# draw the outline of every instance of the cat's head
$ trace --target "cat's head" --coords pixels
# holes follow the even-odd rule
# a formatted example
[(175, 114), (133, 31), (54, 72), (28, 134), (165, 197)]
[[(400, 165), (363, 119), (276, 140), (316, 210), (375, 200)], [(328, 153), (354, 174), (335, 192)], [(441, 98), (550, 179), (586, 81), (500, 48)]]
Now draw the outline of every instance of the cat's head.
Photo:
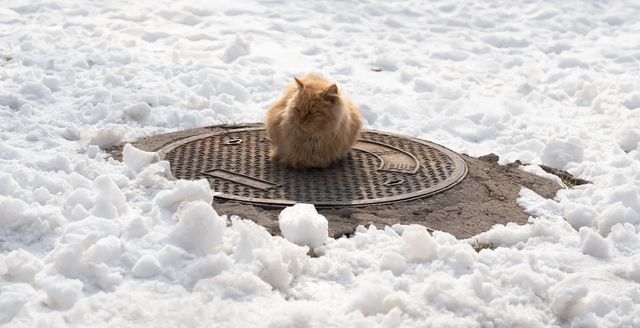
[(295, 83), (297, 90), (289, 103), (290, 111), (290, 115), (295, 124), (305, 129), (320, 129), (330, 127), (336, 122), (342, 113), (342, 105), (340, 101), (339, 91), (336, 85), (316, 76), (312, 76), (309, 78), (301, 79), (294, 77)]

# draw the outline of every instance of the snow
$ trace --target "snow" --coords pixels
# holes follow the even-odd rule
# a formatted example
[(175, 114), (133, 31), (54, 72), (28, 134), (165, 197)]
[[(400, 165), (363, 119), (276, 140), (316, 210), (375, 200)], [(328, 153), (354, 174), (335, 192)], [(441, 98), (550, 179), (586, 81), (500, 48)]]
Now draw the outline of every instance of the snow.
[(151, 111), (151, 107), (147, 103), (143, 102), (136, 104), (130, 106), (123, 109), (124, 114), (125, 114), (131, 119), (137, 121), (142, 121), (148, 117), (149, 116)]
[(566, 165), (570, 163), (583, 161), (583, 146), (581, 140), (575, 137), (572, 138), (562, 139), (551, 138), (546, 144), (541, 156), (541, 159), (543, 163), (556, 168), (565, 168)]
[[(638, 42), (640, 7), (633, 1), (566, 3), (526, 2), (509, 5), (495, 1), (399, 3), (348, 1), (334, 3), (242, 2), (23, 2), (8, 0), (0, 8), (0, 325), (11, 327), (111, 326), (116, 327), (202, 326), (451, 327), (640, 327), (640, 155), (638, 127), (640, 120), (640, 46)], [(124, 140), (215, 124), (262, 121), (266, 110), (292, 78), (316, 70), (335, 80), (361, 108), (369, 128), (426, 139), (473, 156), (496, 153), (503, 164), (517, 160), (530, 164), (523, 170), (548, 177), (537, 165), (548, 164), (593, 182), (561, 191), (551, 201), (523, 188), (518, 202), (531, 217), (529, 225), (501, 224), (467, 240), (415, 226), (360, 226), (351, 237), (327, 238), (327, 221), (312, 206), (299, 204), (281, 213), (282, 236), (272, 236), (248, 218), (220, 216), (209, 205), (216, 196), (206, 181), (174, 181), (167, 164), (155, 155), (126, 145), (123, 163), (110, 158), (104, 149)]]
[(420, 226), (411, 226), (403, 231), (402, 236), (402, 253), (407, 260), (417, 262), (427, 261), (435, 259), (437, 256), (437, 246), (433, 239), (424, 227)]
[(215, 252), (216, 247), (221, 243), (226, 224), (225, 219), (221, 217), (214, 211), (209, 202), (196, 201), (183, 204), (175, 215), (177, 222), (173, 230), (168, 234), (168, 241), (184, 249), (189, 252), (199, 254), (207, 254)]
[(248, 55), (250, 52), (250, 45), (246, 42), (241, 39), (239, 35), (236, 35), (235, 39), (228, 45), (224, 52), (222, 56), (222, 60), (227, 63), (231, 62), (242, 56)]
[(564, 188), (566, 188), (565, 184), (562, 181), (558, 176), (547, 172), (543, 170), (540, 166), (536, 165), (523, 165), (525, 166), (520, 166), (520, 169), (526, 172), (540, 176), (554, 181), (559, 185)]
[(198, 201), (202, 201), (208, 203), (212, 202), (214, 194), (206, 180), (188, 181), (184, 180), (180, 180), (170, 189), (161, 191), (155, 196), (154, 201), (160, 210), (168, 211), (171, 214), (175, 213), (183, 203)]
[(278, 218), (279, 227), (283, 237), (296, 244), (303, 246), (308, 246), (312, 249), (322, 246), (326, 241), (328, 237), (328, 222), (326, 218), (318, 213), (312, 204), (296, 204), (296, 205), (283, 209)]
[(131, 144), (127, 143), (123, 148), (123, 162), (132, 172), (137, 173), (150, 164), (158, 160), (158, 158), (155, 153), (143, 151), (132, 146)]
[(124, 128), (120, 126), (114, 124), (110, 124), (94, 132), (89, 132), (87, 136), (83, 136), (87, 141), (87, 145), (96, 145), (103, 149), (111, 146), (121, 141), (123, 138), (126, 132)]
[(156, 257), (150, 254), (146, 254), (141, 257), (136, 262), (132, 268), (132, 274), (137, 277), (142, 278), (148, 278), (156, 275), (161, 272), (161, 264)]
[(598, 233), (592, 229), (588, 227), (581, 227), (579, 231), (581, 242), (581, 249), (583, 253), (596, 257), (601, 258), (609, 258), (609, 247), (605, 239)]

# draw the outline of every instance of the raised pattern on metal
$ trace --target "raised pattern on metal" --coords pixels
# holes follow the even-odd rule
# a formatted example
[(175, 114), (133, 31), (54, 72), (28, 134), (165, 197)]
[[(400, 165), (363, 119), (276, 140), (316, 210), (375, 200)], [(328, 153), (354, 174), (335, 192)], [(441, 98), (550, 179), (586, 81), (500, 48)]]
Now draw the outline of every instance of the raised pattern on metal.
[(211, 177), (225, 179), (229, 181), (239, 183), (251, 187), (264, 190), (267, 190), (276, 186), (276, 184), (263, 180), (239, 174), (225, 170), (221, 169), (212, 169), (214, 170), (203, 171), (202, 173)]
[(418, 170), (419, 164), (417, 158), (413, 155), (391, 146), (370, 141), (359, 140), (352, 148), (370, 153), (378, 157), (381, 162), (377, 170), (404, 173), (414, 173)]
[(393, 202), (427, 196), (450, 188), (462, 180), (467, 172), (467, 166), (460, 156), (444, 147), (427, 141), (373, 131), (364, 131), (360, 139), (346, 158), (327, 168), (297, 171), (283, 168), (268, 157), (271, 145), (263, 127), (246, 128), (203, 133), (167, 144), (158, 151), (160, 158), (169, 160), (174, 177), (184, 179), (207, 179), (219, 198), (269, 205), (289, 205), (297, 203), (308, 203), (327, 207), (361, 205)]

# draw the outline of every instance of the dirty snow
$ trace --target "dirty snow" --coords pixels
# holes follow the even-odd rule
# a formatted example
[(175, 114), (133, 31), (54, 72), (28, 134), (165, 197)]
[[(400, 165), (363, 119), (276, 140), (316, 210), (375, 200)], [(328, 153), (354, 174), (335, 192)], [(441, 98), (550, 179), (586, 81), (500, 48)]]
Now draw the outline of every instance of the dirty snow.
[[(636, 1), (532, 2), (394, 2), (349, 0), (341, 2), (168, 1), (150, 2), (26, 1), (0, 0), (0, 325), (11, 327), (107, 326), (112, 327), (352, 327), (640, 327), (640, 41), (640, 5)], [(368, 127), (427, 139), (474, 156), (495, 152), (503, 163), (514, 161), (555, 166), (594, 183), (559, 192), (555, 200), (545, 200), (524, 188), (519, 202), (531, 216), (531, 224), (498, 226), (467, 241), (413, 226), (359, 227), (352, 238), (328, 239), (315, 258), (308, 251), (324, 240), (324, 225), (312, 208), (295, 211), (296, 220), (314, 232), (294, 240), (271, 236), (248, 218), (224, 217), (207, 206), (215, 194), (204, 181), (170, 181), (166, 162), (156, 162), (155, 156), (127, 146), (124, 164), (109, 158), (101, 148), (143, 136), (222, 123), (263, 121), (266, 107), (279, 96), (293, 75), (318, 70), (338, 82), (361, 107)]]

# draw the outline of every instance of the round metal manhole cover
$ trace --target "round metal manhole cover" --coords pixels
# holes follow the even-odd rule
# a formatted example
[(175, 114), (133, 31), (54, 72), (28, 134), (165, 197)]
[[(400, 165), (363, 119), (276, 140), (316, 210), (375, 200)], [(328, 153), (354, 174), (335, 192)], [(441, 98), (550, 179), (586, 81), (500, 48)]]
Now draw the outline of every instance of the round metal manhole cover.
[(284, 168), (268, 158), (270, 143), (263, 128), (245, 128), (206, 133), (182, 139), (164, 146), (158, 152), (161, 158), (170, 161), (173, 176), (182, 179), (207, 179), (219, 198), (269, 205), (289, 205), (297, 203), (309, 203), (319, 206), (347, 206), (386, 203), (423, 197), (446, 190), (461, 181), (467, 173), (467, 166), (461, 157), (445, 147), (426, 141), (373, 131), (365, 131), (346, 158), (327, 168), (298, 171)]

